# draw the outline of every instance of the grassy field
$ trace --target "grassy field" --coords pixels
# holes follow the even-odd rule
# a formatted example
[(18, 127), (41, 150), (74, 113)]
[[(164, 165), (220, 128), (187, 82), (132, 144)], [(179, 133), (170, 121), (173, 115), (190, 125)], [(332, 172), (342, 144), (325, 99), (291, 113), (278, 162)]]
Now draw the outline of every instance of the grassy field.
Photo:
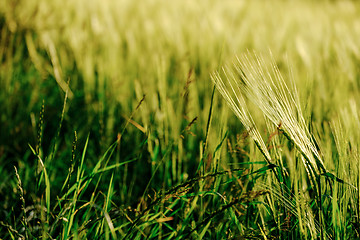
[(52, 0), (1, 0), (0, 8), (0, 239), (360, 239), (360, 3), (352, 1), (173, 0), (147, 0), (139, 2), (128, 0)]

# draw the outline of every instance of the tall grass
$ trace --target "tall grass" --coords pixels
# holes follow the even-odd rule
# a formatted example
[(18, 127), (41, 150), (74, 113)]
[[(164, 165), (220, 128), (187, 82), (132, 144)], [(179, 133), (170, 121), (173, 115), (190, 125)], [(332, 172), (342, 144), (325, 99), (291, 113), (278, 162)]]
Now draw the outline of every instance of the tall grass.
[(360, 23), (359, 4), (355, 1), (189, 1), (146, 0), (140, 3), (128, 0), (112, 1), (84, 1), (2, 0), (0, 4), (0, 146), (0, 238), (119, 239), (230, 239), (252, 238), (275, 239), (350, 239), (359, 238), (359, 115), (359, 96)]
[[(305, 120), (302, 113), (298, 95), (295, 87), (289, 88), (283, 78), (279, 70), (272, 60), (269, 65), (262, 57), (255, 55), (248, 54), (242, 56), (234, 65), (233, 69), (227, 68), (223, 70), (223, 79), (219, 74), (213, 75), (213, 80), (218, 87), (223, 96), (239, 119), (250, 131), (256, 144), (266, 159), (270, 166), (278, 168), (274, 173), (281, 190), (281, 194), (277, 192), (276, 188), (270, 188), (275, 197), (282, 200), (286, 209), (304, 221), (301, 225), (310, 228), (308, 230), (312, 238), (316, 237), (315, 232), (321, 232), (321, 238), (325, 237), (323, 226), (322, 210), (323, 206), (323, 190), (324, 186), (321, 185), (321, 175), (328, 177), (333, 177), (332, 180), (343, 181), (327, 171), (319, 152), (316, 148), (317, 145), (307, 127), (309, 123)], [(287, 180), (287, 171), (284, 167), (282, 148), (275, 136), (268, 139), (267, 143), (274, 146), (276, 150), (271, 156), (262, 139), (253, 121), (248, 120), (253, 119), (248, 113), (245, 100), (243, 95), (247, 96), (259, 109), (263, 114), (266, 121), (273, 124), (273, 126), (268, 125), (267, 131), (270, 132), (277, 128), (277, 134), (283, 135), (296, 150), (294, 153), (297, 159), (302, 161), (306, 174), (294, 179)], [(317, 200), (316, 209), (318, 209), (319, 218), (317, 223), (309, 224), (309, 218), (303, 208), (310, 209), (305, 201), (299, 202), (298, 211), (296, 211), (296, 204), (288, 200), (292, 196), (288, 196), (288, 192), (292, 193), (291, 187), (294, 183), (290, 181), (300, 182), (300, 179), (306, 179), (309, 183), (302, 187), (315, 192), (313, 199)], [(299, 217), (301, 213), (306, 215)], [(293, 158), (287, 161), (294, 161)], [(298, 201), (294, 196), (294, 201)]]

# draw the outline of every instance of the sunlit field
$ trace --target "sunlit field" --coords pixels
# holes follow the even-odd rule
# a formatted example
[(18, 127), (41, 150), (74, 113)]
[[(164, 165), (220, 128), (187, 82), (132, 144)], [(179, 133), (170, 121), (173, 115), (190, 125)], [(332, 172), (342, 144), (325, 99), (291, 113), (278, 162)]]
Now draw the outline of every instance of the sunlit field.
[(0, 239), (360, 239), (360, 5), (357, 1), (213, 0), (76, 0), (1, 0), (0, 8)]

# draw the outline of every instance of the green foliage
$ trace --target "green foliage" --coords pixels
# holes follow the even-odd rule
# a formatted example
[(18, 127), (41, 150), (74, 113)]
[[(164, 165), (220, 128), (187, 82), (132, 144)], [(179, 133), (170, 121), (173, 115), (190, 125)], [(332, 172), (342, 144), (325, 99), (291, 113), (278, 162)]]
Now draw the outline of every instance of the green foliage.
[(357, 1), (245, 1), (189, 0), (181, 1), (147, 0), (140, 3), (129, 0), (109, 1), (61, 0), (1, 0), (0, 5), (0, 234), (3, 239), (298, 239), (360, 239), (360, 170), (359, 166), (360, 122), (359, 112), (360, 90), (360, 7)]

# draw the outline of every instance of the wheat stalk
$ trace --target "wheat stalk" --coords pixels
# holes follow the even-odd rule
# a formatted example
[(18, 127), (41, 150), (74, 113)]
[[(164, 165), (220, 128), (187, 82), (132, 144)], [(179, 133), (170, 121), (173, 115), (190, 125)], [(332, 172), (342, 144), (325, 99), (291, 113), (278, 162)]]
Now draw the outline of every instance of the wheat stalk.
[(253, 119), (248, 110), (245, 97), (252, 101), (261, 111), (266, 119), (270, 120), (299, 150), (303, 156), (302, 160), (308, 174), (312, 176), (327, 172), (317, 148), (309, 131), (302, 113), (299, 99), (294, 82), (291, 89), (288, 87), (272, 57), (270, 68), (264, 58), (254, 53), (249, 52), (237, 58), (236, 62), (233, 64), (233, 68), (227, 67), (222, 68), (222, 78), (219, 72), (212, 75), (212, 80), (216, 84), (217, 88), (235, 114), (249, 132), (251, 136), (260, 150), (264, 155), (268, 162), (272, 162), (271, 157), (259, 132), (256, 128)]

